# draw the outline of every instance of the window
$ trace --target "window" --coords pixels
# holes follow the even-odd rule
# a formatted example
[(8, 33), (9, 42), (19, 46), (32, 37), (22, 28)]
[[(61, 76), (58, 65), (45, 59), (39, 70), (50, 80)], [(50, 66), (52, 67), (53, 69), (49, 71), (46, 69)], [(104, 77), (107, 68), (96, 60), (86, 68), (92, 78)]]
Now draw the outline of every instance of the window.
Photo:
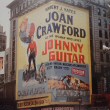
[(92, 18), (90, 18), (90, 22), (89, 23), (91, 28), (92, 26)]
[(23, 10), (23, 4), (21, 4), (21, 10)]
[(23, 3), (23, 9), (25, 9), (25, 3)]
[(15, 39), (16, 31), (13, 31), (13, 41)]
[(14, 40), (12, 45), (14, 50), (15, 46), (15, 41)]
[(28, 0), (27, 2), (27, 7), (28, 5)]
[(109, 23), (109, 32), (110, 30), (110, 21)]
[(105, 44), (108, 48), (109, 47), (108, 44), (108, 42), (105, 42)]
[(13, 71), (15, 69), (15, 65), (13, 60), (12, 62), (12, 67)]
[(98, 10), (98, 15), (101, 15), (101, 11), (99, 7)]
[(6, 61), (8, 61), (8, 55), (6, 55)]
[(101, 65), (101, 72), (104, 72), (104, 67), (105, 66)]
[(107, 20), (104, 20), (104, 27), (107, 28)]
[(110, 38), (110, 31), (109, 33), (109, 40)]
[(21, 6), (19, 6), (19, 10), (21, 11)]
[(92, 28), (90, 28), (90, 37), (93, 38)]
[(100, 53), (100, 61), (102, 61), (103, 63), (104, 59), (103, 53)]
[(102, 30), (99, 30), (99, 37), (102, 37)]
[(16, 9), (16, 15), (19, 11), (18, 7), (17, 6)]
[(16, 7), (14, 11), (14, 12), (16, 16), (16, 11), (17, 13), (16, 9)]
[(98, 4), (100, 4), (100, 0), (98, 0)]
[(2, 43), (6, 43), (6, 41), (7, 40), (3, 39)]
[(28, 5), (31, 5), (32, 4), (32, 0), (28, 0)]
[(21, 12), (23, 9), (23, 4), (22, 5), (21, 3), (19, 7)]
[(108, 34), (106, 30), (105, 31), (105, 38), (108, 39)]
[(107, 52), (106, 54), (106, 62), (109, 62), (110, 60), (109, 54)]
[(13, 9), (11, 12), (11, 17), (13, 17)]
[(16, 21), (14, 19), (13, 24), (13, 31), (15, 29), (16, 25)]
[(102, 49), (103, 44), (101, 40), (100, 41), (100, 49)]
[(98, 19), (98, 25), (101, 26), (101, 19)]
[(103, 17), (106, 17), (106, 12), (107, 11), (103, 10)]
[(3, 44), (3, 50), (7, 49), (6, 48), (5, 44), (4, 46)]

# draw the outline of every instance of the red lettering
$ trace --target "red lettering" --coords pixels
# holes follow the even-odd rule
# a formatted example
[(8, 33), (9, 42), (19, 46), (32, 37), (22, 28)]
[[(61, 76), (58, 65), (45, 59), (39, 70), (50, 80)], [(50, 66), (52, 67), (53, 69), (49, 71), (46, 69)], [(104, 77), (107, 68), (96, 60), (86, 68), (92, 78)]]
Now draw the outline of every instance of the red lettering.
[(79, 63), (85, 64), (85, 56), (83, 55), (79, 55)]
[(81, 55), (69, 53), (56, 51), (50, 51), (49, 54), (49, 61), (58, 61), (65, 62), (76, 63), (85, 64), (85, 59), (84, 55)]
[(53, 40), (48, 40), (50, 41), (45, 42), (45, 49), (46, 50), (42, 51), (42, 55), (44, 55), (48, 54), (48, 51), (52, 49), (53, 49), (54, 45), (53, 44)]
[(47, 45), (48, 49), (48, 50), (53, 49), (53, 40), (49, 40), (48, 43), (48, 47)]
[(63, 50), (65, 50), (69, 51), (70, 49), (70, 47), (69, 42), (67, 42), (63, 41)]
[(62, 42), (57, 40), (55, 40), (55, 49), (57, 49), (61, 50), (62, 48)]
[(63, 52), (58, 52), (57, 50), (56, 54), (57, 58), (56, 56), (57, 60), (58, 61), (62, 61), (64, 59), (60, 56), (63, 56)]
[(80, 54), (81, 52), (82, 54), (83, 44), (82, 45), (78, 44)]
[(52, 51), (49, 53), (49, 61), (54, 61), (55, 59), (55, 53), (56, 52)]
[(77, 44), (71, 43), (71, 51), (77, 52)]
[(73, 56), (73, 61), (71, 62), (75, 62), (78, 63), (78, 57), (75, 53)]

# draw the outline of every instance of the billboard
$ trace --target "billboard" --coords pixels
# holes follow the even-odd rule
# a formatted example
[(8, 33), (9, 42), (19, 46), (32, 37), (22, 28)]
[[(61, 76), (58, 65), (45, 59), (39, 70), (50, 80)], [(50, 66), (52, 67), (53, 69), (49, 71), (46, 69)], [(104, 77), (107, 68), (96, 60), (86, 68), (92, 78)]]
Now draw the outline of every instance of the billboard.
[(89, 12), (88, 10), (72, 6), (59, 2), (51, 1), (18, 18), (18, 25), (17, 58), (17, 70), (16, 100), (20, 100), (43, 97), (47, 96), (51, 96), (51, 100), (52, 104), (57, 103), (72, 103), (77, 102), (79, 97), (83, 98), (82, 99), (82, 103), (85, 104), (90, 103), (91, 87), (91, 67), (90, 44), (89, 21)]
[(2, 51), (1, 53), (0, 51), (0, 74), (4, 74), (4, 55), (6, 54)]

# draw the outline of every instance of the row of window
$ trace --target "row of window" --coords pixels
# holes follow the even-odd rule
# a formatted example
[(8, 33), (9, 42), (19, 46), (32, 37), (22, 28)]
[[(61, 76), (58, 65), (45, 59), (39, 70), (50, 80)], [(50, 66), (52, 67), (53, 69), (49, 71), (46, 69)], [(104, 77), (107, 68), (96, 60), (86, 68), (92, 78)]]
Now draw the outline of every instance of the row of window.
[(100, 55), (100, 61), (103, 62), (104, 62), (104, 57), (105, 55), (105, 60), (106, 62), (110, 62), (110, 58), (109, 53), (103, 54), (103, 52), (101, 52)]
[(101, 14), (104, 18), (105, 16), (106, 18), (107, 14), (106, 10), (101, 10), (99, 7), (97, 13), (97, 14), (101, 16)]
[(16, 30), (15, 32), (16, 26), (16, 20), (14, 20), (13, 23), (12, 27), (13, 25), (12, 37), (13, 35), (12, 40), (13, 38), (12, 45), (12, 71), (16, 70), (15, 69), (15, 36)]
[(107, 28), (107, 20), (105, 19), (104, 18), (103, 23), (102, 25), (102, 21), (99, 17), (98, 22), (99, 27), (100, 26), (104, 26), (104, 28)]
[[(100, 49), (103, 49), (103, 43), (101, 39), (100, 42)], [(105, 44), (108, 48), (109, 47), (109, 43), (107, 42), (105, 42)]]
[(33, 4), (37, 2), (38, 4), (42, 4), (41, 3), (46, 1), (44, 0), (25, 0), (23, 3), (19, 4), (16, 8), (11, 10), (11, 17), (15, 16), (17, 14), (27, 8)]
[(25, 2), (20, 4), (20, 5), (15, 8), (16, 9), (11, 10), (11, 17), (12, 17), (23, 10), (24, 9), (36, 1), (34, 0), (25, 0)]
[[(110, 62), (110, 57), (109, 53), (100, 52), (100, 61), (102, 62), (106, 61), (104, 62)], [(99, 18), (98, 21), (98, 25), (99, 27), (103, 26), (104, 28), (108, 28), (109, 25), (108, 24), (106, 19), (103, 19)], [(106, 30), (99, 30), (99, 37), (101, 37), (102, 38), (104, 34), (104, 38), (106, 39), (110, 38), (110, 32), (109, 32)], [(97, 14), (100, 16), (105, 17), (107, 17), (107, 13), (106, 10), (102, 10), (101, 8), (98, 8)], [(103, 43), (101, 39), (100, 41), (100, 48), (102, 51), (103, 47)], [(105, 44), (108, 48), (109, 47), (109, 43), (107, 42), (105, 42)], [(104, 58), (105, 56), (105, 60)]]
[(0, 43), (6, 43), (6, 40), (4, 39), (0, 39)]
[(4, 51), (6, 49), (6, 45), (1, 45), (0, 47), (0, 51)]
[[(11, 17), (12, 17), (24, 9), (31, 5), (35, 2), (37, 1), (35, 0), (25, 0), (25, 2), (20, 4), (20, 5), (11, 11)], [(107, 14), (106, 10), (101, 10), (99, 7), (98, 10), (97, 14), (99, 15), (103, 15), (104, 18), (105, 16), (106, 18)], [(44, 0), (44, 1), (45, 1), (46, 0)], [(102, 12), (101, 13), (101, 11), (102, 11)]]
[[(99, 30), (99, 37), (101, 37), (102, 38), (103, 37), (103, 31), (104, 31), (104, 37), (107, 39), (110, 37), (110, 32), (108, 33), (108, 31), (107, 30)], [(109, 34), (109, 35), (108, 35)]]
[[(106, 62), (110, 62), (110, 58), (109, 53), (104, 53), (104, 51), (100, 53), (100, 59), (103, 63), (104, 61), (104, 54), (105, 56), (105, 60)], [(100, 44), (100, 48), (102, 51), (103, 47), (103, 41), (101, 39), (99, 43)], [(104, 44), (108, 47), (109, 47), (109, 42), (106, 41)]]

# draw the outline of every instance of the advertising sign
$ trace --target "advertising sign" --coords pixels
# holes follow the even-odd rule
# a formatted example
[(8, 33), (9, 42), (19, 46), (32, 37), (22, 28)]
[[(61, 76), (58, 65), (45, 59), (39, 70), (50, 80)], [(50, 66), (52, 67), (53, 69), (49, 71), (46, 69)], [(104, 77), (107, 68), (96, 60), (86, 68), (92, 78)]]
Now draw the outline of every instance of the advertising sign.
[(48, 107), (42, 108), (44, 107), (40, 108), (36, 108), (26, 109), (19, 109), (22, 110), (77, 110), (79, 108), (72, 106), (68, 106), (66, 107), (62, 106), (58, 107), (60, 106), (56, 107), (58, 106), (54, 107)]
[(33, 107), (44, 106), (45, 104), (45, 106), (50, 104), (51, 100), (50, 97), (44, 97), (42, 98), (33, 99), (29, 100), (23, 101), (18, 102), (17, 107), (18, 108), (28, 108)]
[(78, 101), (80, 96), (83, 104), (90, 103), (91, 87), (91, 67), (90, 44), (89, 21), (89, 11), (85, 9), (80, 8), (68, 5), (63, 3), (53, 1), (43, 5), (28, 13), (18, 18), (18, 30), (17, 53), (17, 72), (16, 99), (19, 100), (27, 99), (46, 96), (51, 94), (51, 102), (60, 104), (61, 103), (73, 103)]
[(5, 56), (4, 52), (0, 52), (0, 74), (4, 74), (4, 54)]
[(42, 108), (38, 110), (75, 110), (75, 107), (70, 107), (72, 106), (68, 107), (52, 107)]

